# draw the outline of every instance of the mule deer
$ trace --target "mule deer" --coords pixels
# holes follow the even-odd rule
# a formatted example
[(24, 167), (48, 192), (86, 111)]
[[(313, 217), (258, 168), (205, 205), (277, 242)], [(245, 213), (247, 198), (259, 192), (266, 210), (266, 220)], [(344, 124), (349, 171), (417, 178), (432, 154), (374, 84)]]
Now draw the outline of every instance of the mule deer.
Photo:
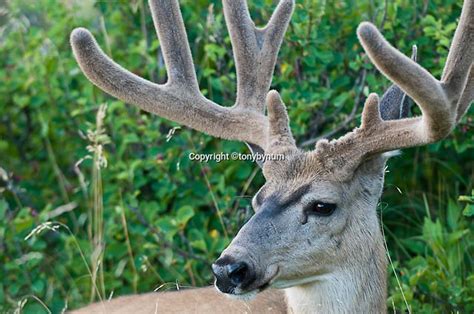
[[(371, 23), (362, 22), (357, 31), (360, 42), (374, 65), (397, 86), (380, 100), (376, 94), (369, 94), (363, 109), (361, 126), (336, 140), (319, 140), (314, 150), (306, 151), (297, 148), (289, 126), (288, 115), (277, 91), (269, 91), (277, 55), (294, 7), (294, 0), (281, 0), (265, 28), (255, 28), (245, 0), (223, 0), (225, 18), (231, 38), (237, 73), (237, 98), (233, 107), (223, 107), (204, 97), (200, 92), (182, 18), (177, 0), (150, 0), (150, 6), (167, 69), (168, 83), (158, 85), (137, 76), (119, 66), (104, 54), (90, 33), (81, 27), (71, 33), (73, 52), (82, 70), (89, 80), (107, 93), (147, 111), (216, 137), (245, 142), (255, 151), (271, 154), (284, 154), (285, 160), (267, 161), (261, 165), (266, 182), (253, 199), (254, 215), (242, 228), (221, 256), (212, 266), (217, 291), (240, 298), (257, 297), (249, 303), (227, 299), (207, 288), (175, 293), (153, 294), (120, 298), (105, 304), (97, 304), (84, 310), (134, 311), (164, 309), (168, 311), (218, 311), (239, 312), (268, 310), (301, 313), (380, 313), (386, 311), (386, 260), (382, 234), (376, 212), (376, 206), (382, 191), (385, 164), (390, 151), (437, 142), (448, 135), (468, 109), (474, 97), (474, 0), (465, 0), (441, 80), (435, 79), (429, 72), (391, 46)], [(400, 118), (400, 97), (404, 92), (414, 100), (422, 112), (420, 117)]]

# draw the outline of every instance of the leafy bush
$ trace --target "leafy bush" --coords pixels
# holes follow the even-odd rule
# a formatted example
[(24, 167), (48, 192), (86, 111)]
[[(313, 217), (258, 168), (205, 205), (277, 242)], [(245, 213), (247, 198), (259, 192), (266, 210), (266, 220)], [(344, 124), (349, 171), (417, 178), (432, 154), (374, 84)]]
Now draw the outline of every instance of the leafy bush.
[[(157, 82), (164, 82), (166, 73), (145, 0), (114, 2), (86, 0), (33, 1), (9, 0), (0, 12), (0, 93), (1, 97), (0, 150), (0, 311), (22, 308), (26, 312), (58, 311), (86, 304), (95, 298), (183, 286), (203, 286), (213, 282), (209, 266), (252, 212), (249, 198), (264, 181), (256, 165), (244, 161), (201, 164), (188, 160), (189, 152), (245, 152), (245, 147), (239, 143), (219, 141), (148, 114), (107, 96), (87, 81), (74, 61), (68, 41), (69, 32), (78, 25), (90, 28), (106, 52), (135, 73)], [(290, 112), (294, 133), (301, 144), (320, 134), (339, 135), (357, 125), (363, 99), (369, 91), (380, 93), (389, 85), (367, 60), (356, 38), (355, 29), (362, 20), (374, 21), (400, 50), (409, 53), (412, 44), (418, 44), (421, 64), (439, 76), (462, 4), (453, 0), (416, 1), (396, 0), (390, 2), (302, 0), (298, 2), (276, 68), (273, 87), (280, 90)], [(414, 312), (473, 312), (472, 202), (463, 217), (461, 204), (451, 200), (471, 190), (474, 175), (472, 158), (473, 140), (472, 119), (466, 118), (451, 137), (438, 144), (410, 150), (390, 161), (385, 193), (381, 205), (384, 229), (395, 272), (391, 268), (389, 306), (398, 311), (406, 308), (404, 297)], [(183, 0), (181, 4), (201, 88), (207, 96), (224, 105), (231, 105), (235, 94), (235, 75), (229, 40), (219, 1)], [(250, 0), (252, 14), (259, 25), (267, 21), (276, 1)], [(106, 103), (105, 115), (96, 120), (96, 112)], [(91, 276), (97, 279), (97, 287), (91, 286)]]
[[(462, 208), (449, 200), (447, 208), (442, 212), (447, 216), (434, 219), (430, 213), (430, 209), (426, 207), (427, 213), (424, 219), (421, 235), (408, 238), (402, 240), (405, 248), (414, 256), (406, 260), (401, 267), (397, 264), (401, 283), (397, 283), (398, 278), (392, 277), (391, 286), (392, 292), (388, 302), (393, 308), (406, 310), (403, 301), (404, 296), (410, 306), (419, 313), (433, 313), (439, 311), (443, 313), (471, 313), (474, 309), (474, 275), (468, 270), (471, 268), (473, 239), (472, 228), (466, 218), (462, 216)], [(397, 308), (395, 304), (403, 304)]]

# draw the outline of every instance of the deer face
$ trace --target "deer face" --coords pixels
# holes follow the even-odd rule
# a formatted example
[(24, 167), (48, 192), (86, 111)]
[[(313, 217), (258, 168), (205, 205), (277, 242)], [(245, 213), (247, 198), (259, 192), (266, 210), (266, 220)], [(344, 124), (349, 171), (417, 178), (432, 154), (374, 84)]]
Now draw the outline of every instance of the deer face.
[[(228, 294), (247, 297), (268, 287), (285, 288), (315, 281), (323, 277), (350, 265), (360, 252), (374, 246), (371, 242), (379, 232), (375, 208), (382, 189), (383, 180), (384, 158), (377, 157), (363, 164), (355, 170), (350, 180), (342, 181), (331, 179), (312, 154), (296, 151), (288, 154), (284, 161), (269, 161), (265, 163), (263, 169), (267, 182), (254, 197), (252, 203), (255, 214), (242, 228), (229, 246), (212, 266), (216, 279), (215, 283), (218, 290)], [(354, 241), (363, 237), (365, 241)]]
[[(73, 31), (71, 41), (74, 54), (85, 75), (96, 85), (113, 96), (160, 116), (217, 137), (250, 143), (266, 153), (286, 152), (287, 160), (280, 162), (272, 162), (264, 164), (264, 172), (267, 182), (254, 199), (255, 214), (243, 228), (213, 267), (218, 289), (225, 293), (240, 294), (260, 290), (269, 285), (280, 287), (302, 284), (307, 280), (313, 281), (340, 268), (348, 267), (355, 261), (370, 263), (372, 259), (361, 261), (361, 256), (380, 261), (383, 257), (374, 258), (373, 243), (381, 237), (374, 208), (379, 197), (383, 179), (383, 159), (380, 154), (398, 149), (429, 144), (446, 137), (467, 111), (474, 98), (474, 31), (474, 0), (465, 0), (459, 24), (440, 80), (392, 47), (370, 22), (361, 23), (356, 33), (367, 55), (375, 66), (395, 84), (380, 102), (376, 94), (369, 95), (363, 107), (360, 127), (331, 142), (319, 140), (314, 151), (306, 153), (299, 151), (291, 134), (285, 107), (276, 91), (269, 91), (277, 55), (294, 8), (295, 0), (280, 0), (267, 25), (258, 29), (252, 20), (245, 0), (223, 0), (223, 9), (233, 48), (237, 78), (237, 95), (235, 105), (231, 107), (221, 106), (208, 99), (200, 92), (184, 25), (177, 0), (150, 0), (150, 6), (167, 70), (167, 84), (156, 84), (141, 78), (119, 66), (103, 53), (89, 31), (80, 28)], [(422, 116), (405, 119), (405, 94), (414, 100), (421, 110)]]

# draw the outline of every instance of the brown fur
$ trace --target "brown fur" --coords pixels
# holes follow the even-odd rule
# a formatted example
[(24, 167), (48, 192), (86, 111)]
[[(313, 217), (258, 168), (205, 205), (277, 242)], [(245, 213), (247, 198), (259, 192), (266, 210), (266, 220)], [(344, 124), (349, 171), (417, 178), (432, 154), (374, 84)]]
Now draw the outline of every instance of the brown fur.
[(132, 296), (119, 297), (109, 301), (99, 302), (71, 312), (75, 314), (94, 314), (99, 313), (122, 314), (140, 314), (167, 313), (171, 314), (176, 313), (223, 313), (227, 314), (248, 313), (286, 313), (286, 308), (285, 297), (283, 291), (271, 290), (259, 294), (257, 298), (251, 301), (241, 301), (233, 300), (219, 292), (213, 287), (208, 288), (190, 289), (183, 289), (178, 292), (172, 292), (150, 293)]

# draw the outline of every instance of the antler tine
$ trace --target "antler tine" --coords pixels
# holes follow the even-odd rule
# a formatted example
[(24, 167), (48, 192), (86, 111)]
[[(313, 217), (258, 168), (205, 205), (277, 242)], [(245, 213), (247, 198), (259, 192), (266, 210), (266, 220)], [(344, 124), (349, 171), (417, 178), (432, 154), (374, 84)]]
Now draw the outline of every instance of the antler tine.
[[(454, 99), (455, 106), (460, 99), (465, 88), (468, 77), (472, 78), (472, 70), (471, 68), (474, 61), (474, 0), (465, 0), (463, 6), (461, 15), (457, 29), (453, 38), (441, 80), (444, 86), (444, 88), (450, 99)], [(468, 82), (468, 87), (473, 84)]]
[(281, 0), (267, 25), (263, 29), (256, 28), (254, 23), (251, 19), (246, 0), (223, 0), (224, 13), (227, 25), (231, 38), (237, 73), (237, 94), (236, 107), (248, 108), (260, 112), (264, 112), (265, 98), (270, 86), (273, 73), (278, 53), (292, 14), (294, 6), (294, 0)]
[(471, 65), (471, 70), (464, 90), (460, 99), (457, 110), (456, 122), (457, 124), (467, 111), (469, 107), (469, 106), (474, 99), (474, 64), (472, 67)]
[[(467, 110), (470, 104), (474, 99), (474, 68), (473, 64), (474, 60), (474, 1), (470, 0), (465, 0), (460, 20), (454, 36), (442, 77), (444, 83), (448, 92), (449, 92), (455, 97), (459, 97), (459, 101), (457, 105), (456, 124), (460, 120)], [(465, 80), (467, 77), (467, 83)]]
[(289, 119), (286, 108), (278, 92), (273, 90), (268, 93), (266, 100), (269, 122), (269, 128), (268, 151), (272, 152), (277, 151), (296, 150), (295, 140), (293, 138), (289, 124)]
[(167, 70), (169, 84), (182, 84), (199, 92), (199, 89), (191, 53), (182, 16), (180, 10), (179, 5), (177, 1), (158, 0), (150, 0), (149, 4), (152, 15), (155, 28), (157, 32)]

